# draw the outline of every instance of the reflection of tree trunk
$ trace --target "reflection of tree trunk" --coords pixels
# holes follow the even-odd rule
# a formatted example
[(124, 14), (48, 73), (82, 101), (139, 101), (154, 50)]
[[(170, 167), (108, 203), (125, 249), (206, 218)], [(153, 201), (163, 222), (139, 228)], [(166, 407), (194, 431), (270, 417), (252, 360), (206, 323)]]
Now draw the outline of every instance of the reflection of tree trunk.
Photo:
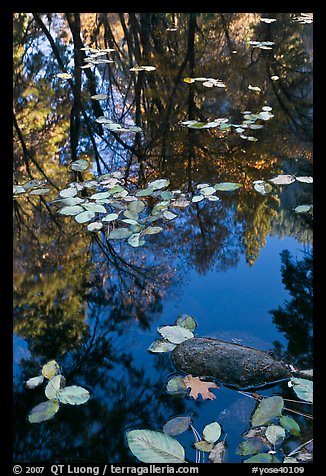
[[(194, 45), (195, 39), (196, 17), (196, 13), (190, 13), (188, 35), (188, 43), (187, 54), (189, 62), (189, 71), (190, 77), (194, 77), (195, 61), (195, 52)], [(188, 157), (187, 166), (188, 192), (190, 192), (192, 185), (192, 161), (194, 157), (194, 130), (188, 128), (188, 132), (187, 153)], [(195, 108), (194, 95), (194, 88), (189, 84), (188, 107), (188, 118), (192, 119)]]
[(220, 16), (222, 24), (223, 29), (227, 43), (230, 53), (231, 53), (234, 48), (230, 37), (228, 26), (228, 24), (223, 13), (220, 13)]
[(80, 47), (80, 17), (79, 13), (66, 13), (66, 17), (68, 21), (72, 33), (74, 44), (74, 64), (75, 68), (74, 75), (75, 80), (73, 90), (74, 100), (70, 115), (70, 131), (71, 153), (72, 160), (76, 160), (78, 156), (77, 152), (80, 134), (80, 121), (81, 99), (81, 66), (82, 66), (80, 54), (79, 55)]

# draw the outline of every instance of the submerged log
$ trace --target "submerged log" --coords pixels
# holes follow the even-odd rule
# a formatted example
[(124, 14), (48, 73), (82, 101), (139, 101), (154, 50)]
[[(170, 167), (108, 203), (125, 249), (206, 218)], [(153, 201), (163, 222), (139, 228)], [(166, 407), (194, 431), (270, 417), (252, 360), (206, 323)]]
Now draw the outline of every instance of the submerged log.
[(177, 369), (185, 372), (194, 376), (203, 376), (212, 377), (224, 384), (241, 389), (257, 387), (273, 382), (291, 377), (291, 373), (286, 365), (272, 357), (269, 353), (259, 350), (238, 344), (226, 342), (213, 338), (196, 337), (187, 340), (176, 346), (171, 355), (173, 361)]

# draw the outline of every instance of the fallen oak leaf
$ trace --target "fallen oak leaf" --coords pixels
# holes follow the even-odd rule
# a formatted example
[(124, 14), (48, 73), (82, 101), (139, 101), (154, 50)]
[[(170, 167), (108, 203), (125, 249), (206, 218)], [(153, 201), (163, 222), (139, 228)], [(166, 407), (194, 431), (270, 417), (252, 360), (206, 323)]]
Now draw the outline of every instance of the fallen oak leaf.
[(217, 397), (211, 392), (210, 392), (209, 388), (220, 388), (213, 382), (207, 382), (203, 381), (198, 377), (194, 377), (190, 374), (183, 378), (186, 388), (190, 388), (191, 390), (189, 395), (195, 399), (201, 394), (203, 399), (208, 399), (212, 400)]

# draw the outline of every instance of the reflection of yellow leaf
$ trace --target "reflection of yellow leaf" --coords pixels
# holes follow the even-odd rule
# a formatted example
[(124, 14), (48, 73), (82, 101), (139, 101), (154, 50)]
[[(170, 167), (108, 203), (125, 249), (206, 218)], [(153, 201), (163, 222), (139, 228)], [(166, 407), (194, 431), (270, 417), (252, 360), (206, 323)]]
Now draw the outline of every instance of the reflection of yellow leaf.
[(196, 81), (192, 78), (188, 77), (187, 77), (182, 80), (187, 83), (192, 83)]
[(186, 387), (191, 389), (190, 393), (189, 395), (193, 397), (195, 399), (197, 399), (199, 395), (202, 395), (203, 400), (204, 399), (208, 399), (212, 400), (216, 398), (214, 394), (208, 390), (210, 389), (208, 388), (218, 388), (218, 386), (213, 382), (206, 382), (202, 381), (199, 377), (194, 377), (190, 374), (183, 378)]

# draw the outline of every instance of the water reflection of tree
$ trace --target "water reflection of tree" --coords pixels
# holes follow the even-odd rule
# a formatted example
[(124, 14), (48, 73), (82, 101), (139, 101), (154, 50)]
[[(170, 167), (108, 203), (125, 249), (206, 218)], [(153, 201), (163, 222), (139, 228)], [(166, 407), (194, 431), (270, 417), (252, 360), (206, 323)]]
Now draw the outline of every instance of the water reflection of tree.
[(284, 286), (289, 292), (291, 297), (291, 301), (286, 301), (283, 307), (270, 311), (273, 316), (273, 321), (281, 332), (285, 334), (288, 342), (286, 350), (281, 349), (278, 343), (275, 343), (275, 349), (281, 352), (286, 360), (304, 368), (307, 366), (311, 369), (312, 361), (312, 328), (313, 324), (312, 320), (313, 298), (313, 260), (311, 252), (307, 251), (302, 260), (294, 260), (289, 251), (285, 249), (281, 254), (282, 267), (281, 265), (282, 279)]

